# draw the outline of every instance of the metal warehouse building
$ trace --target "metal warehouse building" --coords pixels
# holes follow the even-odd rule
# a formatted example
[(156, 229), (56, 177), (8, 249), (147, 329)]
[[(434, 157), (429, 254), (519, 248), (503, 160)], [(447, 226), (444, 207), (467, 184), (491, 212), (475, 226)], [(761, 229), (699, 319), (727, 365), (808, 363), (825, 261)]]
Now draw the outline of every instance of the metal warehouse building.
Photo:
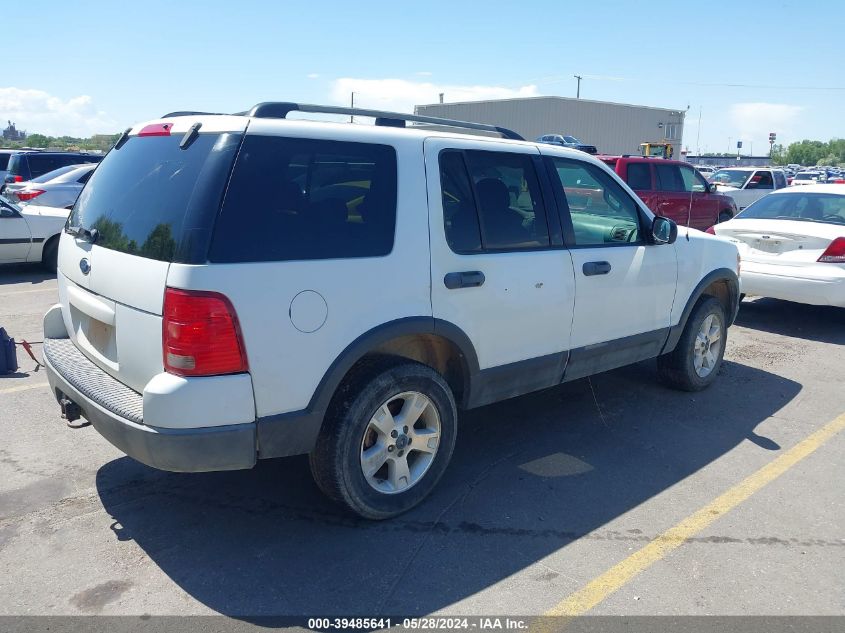
[(499, 125), (514, 130), (528, 140), (547, 134), (563, 134), (575, 136), (587, 144), (595, 145), (600, 153), (617, 154), (639, 154), (639, 144), (645, 142), (669, 141), (675, 146), (675, 157), (680, 158), (685, 110), (680, 110), (560, 97), (525, 98), (421, 105), (414, 107), (417, 114)]

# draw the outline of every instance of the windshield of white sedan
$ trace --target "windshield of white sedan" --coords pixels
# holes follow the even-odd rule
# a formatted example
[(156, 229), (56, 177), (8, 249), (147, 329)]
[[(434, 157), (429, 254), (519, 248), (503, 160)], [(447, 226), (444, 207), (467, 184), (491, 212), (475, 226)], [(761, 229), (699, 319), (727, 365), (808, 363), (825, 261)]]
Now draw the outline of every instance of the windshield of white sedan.
[(780, 195), (770, 195), (759, 200), (740, 213), (736, 218), (747, 219), (778, 219), (819, 222), (840, 225), (845, 225), (845, 195), (821, 193), (791, 193)]
[(712, 178), (713, 182), (722, 185), (730, 186), (738, 188), (742, 188), (748, 179), (752, 172), (748, 171), (727, 169), (723, 170), (720, 170), (714, 174)]

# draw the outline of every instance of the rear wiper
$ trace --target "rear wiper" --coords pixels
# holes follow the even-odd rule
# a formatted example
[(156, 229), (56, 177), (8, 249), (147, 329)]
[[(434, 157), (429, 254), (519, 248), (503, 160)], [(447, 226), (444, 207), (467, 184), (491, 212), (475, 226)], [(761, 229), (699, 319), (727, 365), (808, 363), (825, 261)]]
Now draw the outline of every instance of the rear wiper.
[(76, 227), (72, 226), (66, 226), (65, 232), (79, 239), (90, 242), (92, 244), (96, 243), (99, 237), (99, 231), (96, 229), (87, 229), (81, 226)]

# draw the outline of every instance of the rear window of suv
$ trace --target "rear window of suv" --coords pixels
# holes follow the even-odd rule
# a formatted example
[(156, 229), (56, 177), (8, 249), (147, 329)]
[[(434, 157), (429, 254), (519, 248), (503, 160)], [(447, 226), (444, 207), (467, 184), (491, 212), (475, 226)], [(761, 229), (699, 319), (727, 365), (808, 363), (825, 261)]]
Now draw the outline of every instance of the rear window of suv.
[(213, 262), (243, 262), (304, 260), (384, 256), (392, 252), (396, 220), (397, 172), (395, 149), (386, 145), (271, 136), (247, 135), (243, 142), (214, 232), (208, 259)]
[(205, 262), (211, 234), (223, 193), (242, 134), (200, 134), (196, 140), (184, 149), (180, 148), (181, 135), (142, 137), (131, 137), (120, 147), (111, 151), (94, 172), (78, 199), (68, 221), (69, 226), (98, 230), (97, 246), (157, 260), (196, 263)]

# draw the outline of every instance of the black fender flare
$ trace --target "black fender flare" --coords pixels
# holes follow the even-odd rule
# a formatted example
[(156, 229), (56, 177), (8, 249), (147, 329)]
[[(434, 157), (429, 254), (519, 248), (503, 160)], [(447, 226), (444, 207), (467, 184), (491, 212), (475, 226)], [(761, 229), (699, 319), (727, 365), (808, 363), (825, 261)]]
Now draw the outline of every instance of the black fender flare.
[(727, 327), (733, 324), (739, 305), (739, 280), (735, 271), (727, 268), (719, 268), (708, 273), (695, 287), (688, 298), (678, 323), (670, 327), (670, 331), (661, 353), (671, 352), (677, 344), (683, 332), (692, 311), (696, 304), (703, 294), (705, 289), (715, 282), (723, 282), (727, 284), (729, 293), (729, 303), (727, 316)]
[(472, 385), (479, 372), (477, 354), (471, 341), (464, 331), (453, 323), (431, 317), (418, 316), (399, 319), (382, 324), (361, 334), (338, 355), (323, 376), (305, 410), (262, 417), (257, 420), (259, 457), (266, 458), (300, 454), (310, 452), (315, 444), (332, 397), (343, 379), (352, 367), (367, 354), (392, 339), (418, 334), (430, 334), (440, 336), (454, 345), (460, 351), (465, 389), (461, 403), (469, 401)]

